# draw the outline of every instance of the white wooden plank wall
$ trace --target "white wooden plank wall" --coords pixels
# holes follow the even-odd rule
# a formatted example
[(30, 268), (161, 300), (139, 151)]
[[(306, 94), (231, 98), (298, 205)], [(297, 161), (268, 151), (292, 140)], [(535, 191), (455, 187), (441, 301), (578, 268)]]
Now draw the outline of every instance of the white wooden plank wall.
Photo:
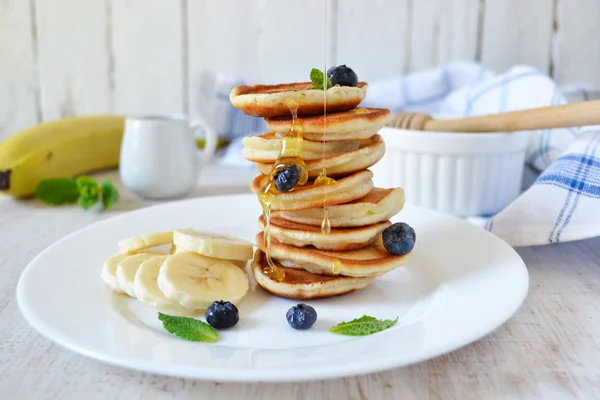
[[(430, 67), (454, 60), (474, 60), (500, 71), (516, 64), (530, 64), (554, 76), (560, 84), (588, 85), (600, 89), (600, 0), (306, 0), (301, 2), (273, 0), (0, 0), (0, 139), (36, 123), (69, 115), (110, 112), (125, 113), (164, 113), (183, 112), (197, 115), (202, 106), (199, 84), (204, 71), (216, 71), (251, 82), (304, 81), (312, 67), (323, 68), (326, 53), (328, 65), (344, 63), (353, 67), (363, 80), (373, 80)], [(328, 48), (324, 47), (325, 23), (325, 1), (329, 6)]]
[(596, 88), (600, 88), (600, 0), (558, 0), (556, 21), (557, 29), (554, 45), (554, 69), (555, 75), (563, 84), (590, 85)]
[[(39, 0), (31, 3), (35, 8), (37, 39), (37, 52), (42, 118), (46, 120), (73, 115), (109, 111), (111, 107), (111, 92), (109, 82), (109, 51), (107, 29), (107, 7), (105, 1), (57, 0)], [(19, 45), (19, 39), (13, 36), (13, 45)]]
[[(28, 1), (18, 0), (0, 0), (0, 7), (0, 140), (14, 132), (24, 128), (40, 119), (39, 113), (37, 68), (36, 55), (36, 40), (32, 31), (33, 23), (32, 7)], [(19, 38), (19, 45), (14, 45), (15, 38)]]
[(554, 11), (555, 0), (486, 0), (483, 24), (482, 49), (481, 59), (484, 64), (492, 66), (501, 70), (508, 68), (515, 63), (528, 64), (545, 72), (549, 71), (551, 63), (551, 50), (553, 37)]
[(228, 76), (236, 77), (243, 76), (247, 79), (256, 79), (258, 74), (255, 61), (260, 31), (256, 21), (260, 17), (257, 0), (230, 0), (208, 1), (188, 0), (187, 15), (188, 39), (188, 85), (189, 112), (193, 119), (200, 115), (206, 118), (206, 114), (202, 113), (204, 106), (202, 94), (207, 92), (200, 85), (205, 82), (202, 78), (204, 71), (217, 71)]
[(282, 1), (263, 0), (259, 2), (258, 28), (260, 33), (258, 40), (258, 46), (257, 53), (252, 55), (251, 59), (256, 59), (256, 81), (271, 83), (301, 81), (309, 81), (310, 70), (314, 67), (323, 68), (325, 53), (324, 41), (325, 29), (325, 0)]
[(111, 39), (110, 45), (114, 66), (114, 93), (113, 97), (115, 111), (126, 113), (176, 113), (184, 111), (184, 97), (187, 98), (187, 93), (184, 89), (184, 34), (187, 24), (182, 24), (183, 16), (182, 1), (149, 0), (118, 0), (111, 3), (108, 25)]
[(405, 45), (409, 34), (408, 15), (409, 9), (407, 0), (339, 0), (337, 4), (337, 40), (334, 64), (345, 64), (354, 69), (362, 80), (369, 81), (399, 74), (406, 69), (408, 49)]
[(410, 50), (410, 57), (409, 70), (417, 70), (430, 67), (453, 60), (476, 60), (479, 33), (478, 28), (480, 13), (480, 0), (413, 0), (411, 17)]

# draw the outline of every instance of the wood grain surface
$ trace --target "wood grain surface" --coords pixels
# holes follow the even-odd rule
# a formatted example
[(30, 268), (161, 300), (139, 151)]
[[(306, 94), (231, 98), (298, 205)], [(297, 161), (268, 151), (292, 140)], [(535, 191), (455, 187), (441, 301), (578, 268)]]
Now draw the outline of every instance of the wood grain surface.
[[(295, 384), (228, 384), (178, 379), (142, 373), (110, 366), (84, 357), (55, 345), (30, 328), (19, 312), (15, 297), (15, 289), (19, 276), (29, 261), (43, 249), (70, 232), (114, 215), (151, 204), (131, 197), (121, 187), (122, 197), (116, 208), (102, 214), (87, 213), (76, 207), (49, 208), (34, 201), (17, 201), (4, 197), (0, 198), (0, 399), (224, 399), (385, 399), (587, 399), (600, 398), (600, 238), (577, 242), (517, 249), (530, 271), (530, 292), (524, 305), (510, 321), (483, 339), (442, 357), (408, 367), (360, 377)], [(241, 193), (248, 192), (247, 182), (254, 176), (250, 170), (215, 168), (206, 171), (194, 196)]]

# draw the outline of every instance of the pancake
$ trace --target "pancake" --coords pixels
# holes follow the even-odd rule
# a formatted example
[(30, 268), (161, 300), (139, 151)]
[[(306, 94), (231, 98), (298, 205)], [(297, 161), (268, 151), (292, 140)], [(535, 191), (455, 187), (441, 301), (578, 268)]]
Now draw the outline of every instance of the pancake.
[[(323, 185), (315, 186), (312, 180), (303, 185), (296, 186), (293, 191), (277, 194), (271, 206), (271, 210), (299, 210), (332, 205), (347, 203), (364, 196), (372, 189), (373, 185), (372, 177), (373, 173), (369, 170), (364, 170), (338, 180), (334, 184), (327, 186)], [(251, 188), (254, 193), (258, 193), (267, 183), (270, 177), (261, 174), (252, 181)]]
[[(297, 116), (324, 114), (324, 101), (323, 90), (308, 89), (312, 86), (311, 82), (296, 83), (269, 85), (243, 85), (235, 87), (230, 94), (230, 101), (236, 108), (248, 115), (259, 117), (291, 116), (290, 107), (297, 107)], [(364, 82), (359, 82), (357, 87), (335, 86), (327, 90), (327, 112), (339, 112), (353, 109), (363, 100), (367, 92), (368, 84)]]
[[(385, 144), (380, 135), (376, 135), (371, 138), (359, 141), (360, 145), (358, 149), (334, 156), (327, 157), (323, 160), (321, 159), (305, 161), (309, 178), (316, 178), (320, 173), (324, 163), (328, 176), (335, 177), (348, 175), (368, 168), (377, 163), (385, 155)], [(257, 168), (261, 173), (266, 175), (270, 174), (273, 164), (263, 163), (258, 163)], [(345, 143), (350, 141), (336, 141), (332, 142), (325, 142), (326, 144), (341, 143)], [(304, 141), (304, 143), (320, 143), (318, 142), (310, 142)]]
[[(320, 227), (311, 225), (301, 224), (285, 220), (278, 215), (278, 212), (273, 212), (271, 217), (269, 230), (271, 237), (285, 244), (298, 247), (313, 246), (321, 250), (326, 250), (341, 251), (359, 249), (370, 245), (380, 236), (384, 229), (391, 225), (391, 221), (384, 221), (371, 225), (355, 228), (332, 228), (329, 234), (323, 234)], [(264, 232), (264, 215), (259, 216), (259, 226)]]
[[(353, 227), (365, 226), (387, 220), (401, 211), (404, 205), (404, 190), (401, 188), (390, 189), (374, 188), (365, 196), (346, 204), (335, 205), (328, 207), (328, 217), (332, 228)], [(292, 222), (320, 227), (324, 216), (324, 212), (322, 208), (293, 211), (282, 211), (277, 214), (279, 217)]]
[(285, 278), (281, 282), (271, 278), (262, 272), (264, 268), (268, 267), (265, 254), (258, 249), (251, 264), (251, 270), (256, 281), (263, 289), (272, 294), (281, 297), (300, 300), (326, 298), (346, 294), (365, 287), (374, 279), (371, 277), (354, 277), (340, 276), (320, 275), (311, 273), (302, 269), (297, 269), (287, 268), (277, 265), (285, 271)]
[[(377, 133), (392, 117), (390, 110), (379, 108), (360, 108), (348, 111), (330, 114), (331, 110), (327, 107), (327, 114), (325, 118), (322, 114), (308, 117), (298, 118), (296, 124), (302, 129), (304, 138), (308, 140), (317, 141), (329, 141), (344, 140), (365, 139), (370, 137)], [(267, 127), (276, 132), (289, 132), (293, 121), (289, 115), (284, 117), (275, 117), (266, 119)], [(326, 124), (324, 129), (324, 119)]]
[[(250, 161), (255, 162), (269, 163), (269, 172), (271, 166), (281, 154), (282, 139), (276, 136), (275, 132), (269, 132), (259, 136), (250, 136), (243, 138), (242, 143), (244, 146), (242, 153), (245, 158)], [(322, 142), (315, 142), (303, 140), (300, 156), (304, 161), (315, 160), (321, 160), (324, 153), (326, 157), (331, 157), (355, 150), (360, 147), (360, 141), (355, 140), (327, 142), (324, 146)]]
[[(380, 235), (375, 242), (368, 246), (357, 250), (341, 251), (334, 251), (320, 250), (313, 247), (296, 247), (284, 244), (271, 238), (270, 255), (282, 265), (289, 268), (303, 269), (315, 274), (356, 276), (380, 276), (397, 268), (404, 265), (412, 253), (405, 255), (394, 255), (387, 252), (384, 247)], [(264, 232), (260, 232), (255, 239), (260, 250), (265, 251)]]

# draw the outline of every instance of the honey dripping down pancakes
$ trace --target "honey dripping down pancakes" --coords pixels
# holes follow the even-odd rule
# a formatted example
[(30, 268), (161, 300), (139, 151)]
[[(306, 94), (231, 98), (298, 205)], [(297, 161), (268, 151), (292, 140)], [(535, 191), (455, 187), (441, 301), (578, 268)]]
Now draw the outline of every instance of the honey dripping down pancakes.
[(376, 188), (373, 183), (373, 173), (368, 169), (380, 160), (385, 152), (385, 144), (378, 132), (392, 118), (388, 109), (359, 107), (368, 89), (368, 83), (358, 81), (357, 75), (344, 64), (325, 71), (313, 69), (310, 82), (269, 85), (245, 85), (234, 88), (230, 95), (231, 103), (245, 114), (265, 118), (269, 132), (244, 138), (242, 154), (246, 159), (255, 163), (260, 174), (253, 180), (251, 187), (262, 207), (264, 213), (257, 217), (256, 251), (250, 268), (259, 286), (276, 296), (298, 299), (324, 298), (349, 293), (366, 287), (373, 279), (404, 265), (410, 257), (414, 243), (414, 230), (409, 244), (395, 242), (402, 229), (389, 220), (404, 207), (404, 190), (400, 188)]

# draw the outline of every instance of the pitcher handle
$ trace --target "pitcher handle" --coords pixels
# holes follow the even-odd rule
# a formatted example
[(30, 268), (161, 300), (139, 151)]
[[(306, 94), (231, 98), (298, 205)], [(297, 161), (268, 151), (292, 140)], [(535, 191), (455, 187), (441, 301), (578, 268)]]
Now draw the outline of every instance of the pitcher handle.
[[(210, 163), (214, 157), (217, 147), (218, 137), (216, 133), (204, 120), (200, 119), (195, 119), (191, 124), (191, 129), (194, 134), (195, 138), (204, 138), (205, 142), (204, 148), (202, 152), (202, 161), (198, 164), (206, 165)], [(203, 131), (203, 135), (198, 136), (197, 132), (201, 129)]]

